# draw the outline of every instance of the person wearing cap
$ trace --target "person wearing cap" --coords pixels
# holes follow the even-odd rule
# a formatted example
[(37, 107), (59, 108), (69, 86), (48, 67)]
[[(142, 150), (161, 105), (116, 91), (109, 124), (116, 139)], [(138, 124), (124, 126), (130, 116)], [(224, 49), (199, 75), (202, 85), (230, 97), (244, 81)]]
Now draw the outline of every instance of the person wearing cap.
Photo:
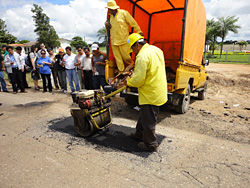
[(155, 129), (159, 107), (167, 102), (167, 81), (165, 69), (165, 65), (164, 56), (162, 50), (153, 45), (145, 44), (144, 37), (137, 33), (134, 33), (129, 36), (128, 42), (130, 51), (134, 52), (136, 56), (135, 67), (134, 72), (131, 78), (128, 78), (127, 83), (128, 87), (134, 87), (138, 88), (140, 110), (139, 117), (136, 127), (136, 131), (130, 135), (131, 137), (137, 140), (141, 141), (138, 145), (139, 148), (145, 151), (157, 151), (158, 144), (155, 132)]
[(93, 55), (92, 58), (92, 65), (93, 81), (93, 85), (94, 89), (100, 89), (100, 85), (104, 89), (105, 84), (106, 86), (105, 73), (105, 69), (106, 61), (105, 63), (106, 55), (106, 54), (99, 50), (99, 46), (96, 44), (94, 44), (91, 46)]
[(59, 84), (62, 92), (65, 93), (67, 93), (67, 86), (66, 73), (64, 65), (63, 67), (62, 64), (63, 58), (65, 54), (64, 50), (63, 48), (59, 48), (59, 52), (58, 53), (55, 57), (55, 59), (54, 70), (57, 71), (58, 75)]
[(132, 16), (130, 15), (128, 11), (119, 8), (119, 7), (114, 0), (109, 0), (107, 4), (107, 6), (110, 18), (110, 23), (108, 22), (105, 23), (106, 28), (111, 30), (110, 31), (111, 46), (115, 58), (117, 67), (120, 72), (123, 72), (125, 69), (124, 62), (127, 66), (129, 65), (133, 65), (133, 61), (130, 56), (127, 42), (129, 34), (129, 26), (130, 26), (136, 30), (136, 32), (140, 33), (142, 36), (143, 34), (139, 26)]

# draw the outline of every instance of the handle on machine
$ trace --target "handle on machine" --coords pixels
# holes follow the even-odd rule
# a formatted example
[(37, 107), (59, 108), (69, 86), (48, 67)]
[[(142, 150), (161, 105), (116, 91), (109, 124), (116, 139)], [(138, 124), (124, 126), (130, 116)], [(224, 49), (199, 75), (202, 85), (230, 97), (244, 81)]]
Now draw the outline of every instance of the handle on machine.
[[(106, 52), (107, 53), (106, 60), (109, 60), (109, 49), (110, 45), (109, 47), (110, 37), (110, 29), (107, 29), (107, 39)], [(110, 25), (110, 15), (108, 15), (108, 22)]]
[(104, 101), (105, 100), (117, 94), (117, 93), (121, 93), (120, 92), (127, 88), (127, 86), (124, 86), (115, 91), (103, 97)]

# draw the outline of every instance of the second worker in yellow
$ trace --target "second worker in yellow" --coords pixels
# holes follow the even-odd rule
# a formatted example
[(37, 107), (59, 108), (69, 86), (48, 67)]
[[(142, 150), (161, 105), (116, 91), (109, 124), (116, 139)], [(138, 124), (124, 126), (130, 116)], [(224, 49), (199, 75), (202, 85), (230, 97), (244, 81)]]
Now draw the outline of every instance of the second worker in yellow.
[(109, 13), (110, 19), (110, 23), (106, 21), (105, 25), (107, 29), (110, 29), (110, 37), (112, 50), (115, 58), (117, 67), (120, 73), (124, 71), (126, 67), (125, 66), (131, 65), (133, 64), (133, 60), (131, 58), (129, 54), (129, 49), (127, 41), (128, 41), (129, 31), (129, 26), (130, 26), (135, 29), (135, 31), (143, 36), (144, 36), (139, 26), (132, 16), (130, 15), (128, 11), (120, 9), (119, 7), (114, 0), (109, 0), (107, 4), (107, 6)]

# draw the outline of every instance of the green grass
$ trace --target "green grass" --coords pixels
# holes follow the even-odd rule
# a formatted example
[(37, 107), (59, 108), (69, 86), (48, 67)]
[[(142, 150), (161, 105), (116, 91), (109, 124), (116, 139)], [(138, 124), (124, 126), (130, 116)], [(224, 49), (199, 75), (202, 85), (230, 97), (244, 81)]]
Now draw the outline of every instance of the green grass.
[(208, 58), (211, 63), (218, 63), (235, 64), (250, 64), (250, 54), (230, 54), (226, 55), (222, 55), (220, 59), (220, 55), (213, 55), (210, 59), (208, 54)]
[(100, 47), (100, 51), (104, 52), (105, 54), (106, 52), (106, 47)]
[(223, 64), (237, 64), (246, 65), (250, 65), (250, 62), (242, 63), (244, 62), (212, 62), (212, 61), (209, 63)]

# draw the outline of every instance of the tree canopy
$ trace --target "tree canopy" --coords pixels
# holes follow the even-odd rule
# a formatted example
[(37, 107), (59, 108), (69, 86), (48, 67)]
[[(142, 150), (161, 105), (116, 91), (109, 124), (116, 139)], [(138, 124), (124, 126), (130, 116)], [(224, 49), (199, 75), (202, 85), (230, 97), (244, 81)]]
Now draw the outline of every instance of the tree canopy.
[(0, 43), (11, 44), (11, 43), (15, 43), (17, 40), (18, 39), (7, 31), (5, 21), (1, 19), (0, 20)]
[(37, 40), (39, 44), (43, 43), (48, 47), (54, 49), (52, 48), (59, 47), (60, 45), (59, 38), (53, 26), (50, 25), (50, 20), (48, 16), (44, 13), (42, 8), (36, 4), (33, 4), (33, 8), (31, 10), (32, 14), (33, 13), (35, 14), (32, 16), (35, 23), (35, 29), (34, 31), (38, 36)]
[(247, 47), (248, 43), (248, 42), (243, 40), (236, 43), (239, 45), (240, 49), (241, 52), (244, 46)]
[(17, 42), (20, 44), (22, 44), (30, 42), (29, 40), (21, 40)]
[(220, 36), (222, 40), (221, 45), (220, 56), (222, 53), (223, 47), (223, 43), (225, 39), (229, 32), (238, 33), (238, 29), (241, 28), (240, 26), (236, 25), (236, 21), (237, 22), (239, 18), (237, 18), (234, 16), (228, 16), (225, 18), (226, 17), (222, 17), (218, 18), (218, 22), (220, 26)]
[(99, 41), (104, 41), (100, 44), (103, 46), (106, 46), (107, 42), (107, 32), (105, 27), (102, 28), (97, 31), (97, 36)]
[(76, 36), (72, 38), (72, 43), (71, 41), (70, 45), (75, 48), (79, 46), (83, 47), (87, 46), (87, 43), (84, 41), (83, 41), (82, 37), (78, 36)]
[(210, 48), (213, 52), (214, 55), (214, 51), (216, 47), (217, 39), (219, 37), (220, 33), (220, 26), (218, 22), (213, 19), (209, 20), (207, 20), (207, 24), (206, 37), (206, 44), (209, 44), (210, 46)]
[[(206, 42), (206, 44), (209, 44), (211, 49), (212, 51), (213, 49), (213, 54), (217, 43), (217, 39), (218, 37), (222, 39), (221, 44), (220, 54), (222, 54), (223, 47), (224, 41), (227, 36), (230, 33), (228, 32), (238, 33), (238, 29), (241, 27), (235, 24), (238, 20), (239, 19), (234, 16), (229, 16), (227, 17), (221, 17), (217, 19), (217, 21), (213, 19), (209, 20), (207, 20)], [(232, 43), (234, 43), (233, 40)]]

